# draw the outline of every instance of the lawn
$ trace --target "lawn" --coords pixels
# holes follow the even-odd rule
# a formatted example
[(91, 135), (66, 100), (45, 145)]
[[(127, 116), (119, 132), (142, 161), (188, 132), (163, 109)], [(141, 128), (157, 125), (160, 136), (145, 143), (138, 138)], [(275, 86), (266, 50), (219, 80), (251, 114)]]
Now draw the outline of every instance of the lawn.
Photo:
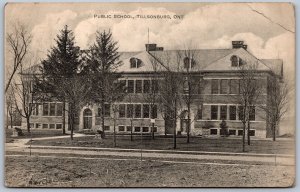
[[(186, 137), (177, 138), (177, 150), (188, 151), (198, 151), (221, 152), (242, 152), (242, 143), (241, 139), (237, 138), (209, 138), (191, 137), (190, 143), (186, 143)], [(173, 150), (173, 137), (166, 138), (162, 136), (157, 137), (153, 140), (148, 136), (140, 137), (142, 136), (135, 135), (132, 142), (130, 139), (130, 136), (118, 136), (116, 140), (117, 140), (117, 148), (134, 149), (148, 149), (169, 150)], [(113, 140), (113, 136), (108, 136), (104, 139), (97, 139), (93, 136), (87, 136), (83, 137), (75, 137), (73, 141), (68, 138), (51, 139), (43, 140), (33, 140), (32, 144), (35, 145), (58, 146), (93, 147), (104, 148), (110, 148), (114, 147)], [(273, 142), (269, 140), (252, 140), (250, 146), (246, 145), (246, 152), (257, 153), (280, 154), (294, 154), (294, 140), (282, 140)]]
[(28, 133), (27, 130), (23, 129), (22, 128), (23, 136), (13, 137), (12, 138), (13, 130), (14, 129), (5, 129), (6, 141), (7, 143), (12, 142), (16, 139), (21, 139), (28, 138), (33, 137), (31, 138), (44, 137), (59, 136), (63, 135), (62, 132), (62, 130), (58, 130), (40, 129), (31, 129), (31, 133)]
[(5, 170), (5, 185), (9, 187), (287, 187), (293, 185), (295, 168), (290, 166), (274, 166), (258, 165), (254, 166), (242, 165), (220, 165), (186, 164), (147, 161), (142, 163), (137, 160), (111, 160), (101, 159), (59, 158), (25, 157), (6, 157)]

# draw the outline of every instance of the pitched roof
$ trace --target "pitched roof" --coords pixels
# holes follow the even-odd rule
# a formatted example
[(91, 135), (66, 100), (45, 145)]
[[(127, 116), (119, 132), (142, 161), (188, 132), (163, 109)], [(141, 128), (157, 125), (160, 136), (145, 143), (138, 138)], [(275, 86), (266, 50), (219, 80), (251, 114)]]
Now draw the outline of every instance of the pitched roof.
[(261, 61), (267, 66), (277, 75), (282, 76), (283, 74), (283, 60), (281, 59), (260, 59), (260, 61)]
[[(120, 59), (122, 63), (117, 70), (119, 72), (129, 73), (133, 73), (154, 72), (154, 63), (158, 65), (158, 70), (161, 71), (167, 70), (178, 71), (184, 71), (184, 58), (188, 56), (194, 59), (195, 63), (194, 67), (190, 70), (191, 72), (195, 71), (196, 72), (200, 70), (207, 71), (235, 71), (239, 69), (231, 66), (231, 61), (230, 59), (232, 55), (236, 55), (246, 61), (254, 62), (258, 63), (258, 70), (271, 70), (278, 75), (282, 75), (283, 62), (279, 59), (258, 59), (246, 50), (242, 48), (239, 49), (200, 49), (187, 51), (183, 50), (174, 50), (154, 51), (146, 52), (148, 51), (128, 52), (120, 52)], [(23, 74), (31, 74), (35, 72), (38, 72), (40, 64), (37, 64), (23, 71)], [(137, 58), (142, 62), (138, 68), (131, 68), (130, 61), (131, 58)], [(86, 57), (87, 51), (82, 51), (82, 57)]]

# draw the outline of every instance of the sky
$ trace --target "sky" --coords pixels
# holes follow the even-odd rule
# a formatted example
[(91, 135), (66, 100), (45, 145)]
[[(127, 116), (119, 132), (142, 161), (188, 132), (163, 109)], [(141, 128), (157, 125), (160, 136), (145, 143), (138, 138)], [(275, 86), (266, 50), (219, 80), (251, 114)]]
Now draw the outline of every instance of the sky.
[[(138, 51), (145, 50), (145, 45), (148, 41), (149, 36), (149, 43), (156, 43), (166, 49), (184, 49), (191, 44), (194, 48), (203, 49), (216, 49), (231, 48), (231, 40), (243, 40), (248, 46), (248, 50), (258, 58), (263, 59), (283, 59), (284, 65), (284, 76), (294, 87), (295, 71), (295, 27), (294, 8), (292, 4), (286, 3), (63, 3), (8, 3), (5, 8), (5, 32), (9, 33), (14, 22), (19, 22), (25, 24), (32, 35), (31, 54), (40, 59), (44, 59), (50, 47), (55, 45), (54, 39), (61, 29), (66, 25), (74, 32), (76, 43), (82, 49), (86, 49), (95, 41), (95, 32), (98, 30), (111, 30), (114, 40), (118, 40), (119, 51)], [(95, 18), (94, 15), (130, 15), (134, 17), (137, 15), (169, 15), (172, 19), (138, 19)], [(6, 48), (6, 67), (9, 63), (9, 56)], [(174, 19), (174, 15), (179, 16), (184, 16), (179, 19)]]

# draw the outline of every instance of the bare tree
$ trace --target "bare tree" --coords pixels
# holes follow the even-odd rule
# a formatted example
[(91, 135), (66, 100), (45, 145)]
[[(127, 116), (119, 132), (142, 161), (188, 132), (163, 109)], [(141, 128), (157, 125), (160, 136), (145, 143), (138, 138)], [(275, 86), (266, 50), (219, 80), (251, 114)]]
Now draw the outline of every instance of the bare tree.
[[(12, 129), (13, 123), (13, 116), (15, 109), (15, 96), (13, 88), (13, 86), (10, 86), (8, 90), (5, 95), (5, 99), (6, 103), (5, 101), (6, 109), (6, 127), (8, 130), (9, 123)], [(10, 120), (10, 124), (9, 122)]]
[(240, 93), (239, 94), (236, 98), (240, 106), (239, 107), (239, 118), (241, 121), (243, 125), (243, 151), (245, 151), (245, 142), (246, 130), (247, 128), (247, 133), (248, 145), (250, 145), (250, 129), (251, 113), (253, 113), (253, 108), (257, 104), (257, 100), (261, 94), (262, 87), (258, 80), (259, 80), (260, 76), (257, 69), (258, 67), (258, 63), (256, 62), (252, 62), (242, 61), (240, 58), (239, 63), (239, 70), (238, 74), (240, 79), (239, 84), (240, 90), (239, 88)]
[(31, 43), (32, 37), (31, 35), (23, 24), (18, 23), (13, 26), (13, 30), (9, 33), (7, 35), (6, 40), (8, 44), (9, 50), (12, 56), (12, 65), (9, 66), (13, 68), (11, 72), (8, 76), (8, 81), (6, 84), (5, 88), (5, 92), (7, 92), (10, 85), (14, 76), (18, 70), (23, 61), (24, 61), (25, 57), (28, 53), (29, 47)]
[[(21, 63), (20, 70), (20, 74), (21, 76), (19, 81), (14, 81), (12, 88), (13, 88), (14, 93), (15, 105), (16, 109), (21, 116), (26, 119), (27, 129), (28, 132), (30, 132), (30, 117), (31, 117), (34, 110), (38, 110), (38, 103), (35, 102), (39, 99), (38, 98), (39, 94), (37, 94), (37, 90), (35, 89), (33, 84), (32, 81), (32, 73), (28, 71), (27, 70), (28, 74), (23, 73), (23, 67)], [(29, 66), (28, 70), (31, 69)]]
[(66, 103), (68, 103), (68, 109), (67, 109), (69, 122), (71, 133), (71, 140), (73, 140), (74, 126), (75, 122), (75, 117), (80, 108), (88, 102), (90, 98), (91, 87), (90, 84), (92, 83), (90, 78), (84, 75), (77, 74), (72, 76), (74, 77), (62, 78), (58, 86), (56, 86), (56, 90), (60, 92), (64, 97)]
[(279, 123), (282, 118), (286, 113), (288, 109), (288, 96), (290, 92), (290, 91), (286, 82), (285, 82), (280, 78), (274, 74), (273, 74), (269, 77), (268, 81), (267, 92), (267, 105), (264, 105), (260, 107), (266, 112), (266, 120), (272, 131), (272, 137), (274, 142), (276, 140), (277, 128), (279, 125)]
[[(177, 146), (176, 137), (177, 132), (176, 131), (177, 120), (180, 116), (181, 111), (182, 107), (182, 99), (181, 95), (182, 91), (182, 84), (183, 80), (181, 75), (178, 74), (180, 66), (175, 66), (175, 68), (173, 63), (172, 65), (171, 55), (167, 52), (159, 58), (156, 55), (156, 58), (160, 63), (163, 67), (160, 73), (161, 78), (159, 81), (159, 96), (158, 100), (160, 110), (163, 115), (165, 122), (171, 122), (173, 130), (173, 147), (175, 150)], [(167, 127), (165, 124), (165, 130)]]

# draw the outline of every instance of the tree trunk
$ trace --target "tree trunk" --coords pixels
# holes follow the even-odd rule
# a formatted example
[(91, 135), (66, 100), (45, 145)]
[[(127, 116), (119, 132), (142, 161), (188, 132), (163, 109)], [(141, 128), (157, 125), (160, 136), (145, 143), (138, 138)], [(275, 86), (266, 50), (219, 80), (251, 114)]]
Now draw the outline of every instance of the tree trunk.
[(248, 120), (248, 124), (247, 128), (248, 126), (247, 133), (247, 141), (248, 143), (246, 144), (250, 145), (250, 120)]
[(131, 124), (131, 129), (130, 133), (131, 141), (133, 141), (133, 126), (132, 119), (130, 120)]
[(70, 134), (71, 140), (73, 140), (74, 128), (74, 104), (70, 104), (69, 107), (70, 105), (69, 114), (69, 120), (70, 118), (69, 124), (71, 132), (71, 136)]
[(154, 141), (154, 123), (152, 123), (152, 138)]
[(12, 114), (10, 114), (10, 118), (11, 130), (13, 127), (13, 118)]
[(27, 132), (30, 133), (30, 117), (26, 117), (27, 128)]
[(188, 101), (188, 119), (187, 134), (187, 143), (190, 143), (190, 125), (191, 127), (190, 122), (190, 104)]
[(276, 141), (276, 126), (277, 126), (276, 122), (274, 123), (272, 123), (273, 129), (273, 141)]
[(66, 134), (65, 125), (65, 115), (66, 117), (65, 112), (65, 106), (66, 102), (64, 100), (63, 102), (63, 111), (62, 124), (63, 124), (62, 127), (63, 130), (62, 131), (63, 134)]
[[(104, 120), (105, 122), (104, 113), (104, 101), (102, 98), (101, 103), (101, 124), (104, 137), (105, 137), (105, 132), (104, 128), (105, 124), (104, 126), (105, 123)], [(102, 95), (103, 97), (103, 94)]]
[(113, 131), (113, 135), (114, 147), (116, 147), (116, 121), (114, 117), (114, 122)]
[(246, 126), (246, 122), (243, 122), (243, 136), (242, 140), (243, 144), (242, 145), (242, 151), (245, 152), (245, 136)]

